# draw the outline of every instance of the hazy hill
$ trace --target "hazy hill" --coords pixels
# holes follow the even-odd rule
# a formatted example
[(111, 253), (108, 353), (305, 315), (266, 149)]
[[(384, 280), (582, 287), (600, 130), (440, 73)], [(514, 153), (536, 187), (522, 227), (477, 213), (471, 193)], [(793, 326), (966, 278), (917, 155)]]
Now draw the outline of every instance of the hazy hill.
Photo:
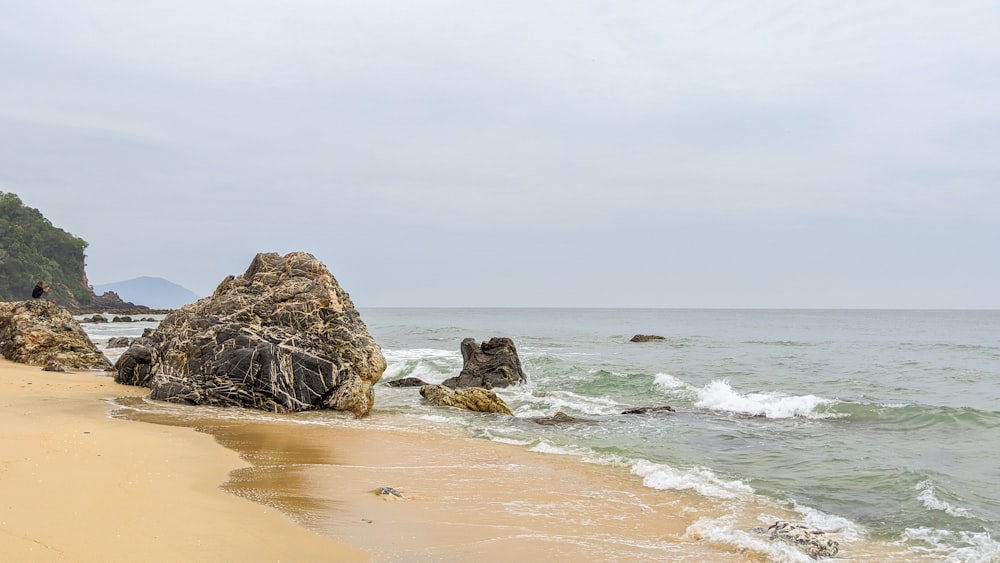
[(137, 278), (106, 284), (94, 285), (94, 291), (99, 294), (111, 291), (115, 292), (121, 299), (156, 309), (175, 309), (187, 304), (197, 301), (200, 297), (193, 292), (179, 285), (162, 278), (145, 276)]

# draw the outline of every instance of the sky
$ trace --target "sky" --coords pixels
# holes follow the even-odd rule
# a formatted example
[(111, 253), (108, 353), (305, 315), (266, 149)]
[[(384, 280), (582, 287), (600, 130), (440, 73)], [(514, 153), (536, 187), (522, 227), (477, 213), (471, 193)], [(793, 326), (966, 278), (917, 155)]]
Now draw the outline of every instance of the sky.
[(145, 276), (162, 277), (206, 296), (228, 275), (243, 273), (257, 252), (309, 251), (325, 264), (358, 307), (1000, 308), (1000, 6), (995, 0), (815, 1), (573, 1), (95, 0), (85, 2), (0, 0), (0, 191), (13, 192), (57, 226), (88, 241), (86, 272), (95, 286)]

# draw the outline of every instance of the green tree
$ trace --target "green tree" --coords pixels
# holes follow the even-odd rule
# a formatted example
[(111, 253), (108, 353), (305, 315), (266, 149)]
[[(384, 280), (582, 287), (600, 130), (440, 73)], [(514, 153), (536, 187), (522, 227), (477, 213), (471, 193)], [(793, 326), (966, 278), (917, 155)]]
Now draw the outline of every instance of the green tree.
[(44, 280), (51, 287), (48, 297), (64, 306), (78, 306), (90, 303), (94, 296), (92, 289), (85, 283), (85, 250), (88, 243), (82, 239), (54, 226), (37, 209), (26, 207), (16, 194), (0, 192), (0, 301), (18, 301), (30, 299), (30, 291), (38, 280)]

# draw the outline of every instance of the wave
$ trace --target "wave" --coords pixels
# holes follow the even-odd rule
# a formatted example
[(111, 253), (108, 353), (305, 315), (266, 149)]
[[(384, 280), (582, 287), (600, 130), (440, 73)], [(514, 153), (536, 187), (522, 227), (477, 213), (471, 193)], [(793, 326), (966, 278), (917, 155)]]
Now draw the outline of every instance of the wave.
[(974, 515), (967, 510), (953, 505), (938, 498), (935, 494), (935, 489), (933, 483), (929, 480), (924, 480), (917, 484), (913, 489), (920, 491), (917, 497), (927, 509), (942, 511), (954, 517), (969, 518), (974, 518)]
[(718, 477), (709, 469), (702, 467), (695, 467), (688, 470), (680, 470), (671, 466), (652, 462), (645, 460), (639, 460), (632, 463), (632, 473), (642, 478), (645, 486), (656, 489), (667, 490), (692, 490), (704, 496), (725, 499), (731, 499), (755, 494), (753, 488), (739, 480), (726, 481)]
[(753, 416), (759, 416), (776, 419), (797, 417), (814, 418), (827, 418), (833, 416), (827, 412), (819, 412), (819, 407), (832, 404), (836, 401), (811, 395), (791, 396), (780, 393), (740, 393), (734, 390), (727, 380), (715, 380), (697, 391), (697, 399), (695, 406), (711, 410)]

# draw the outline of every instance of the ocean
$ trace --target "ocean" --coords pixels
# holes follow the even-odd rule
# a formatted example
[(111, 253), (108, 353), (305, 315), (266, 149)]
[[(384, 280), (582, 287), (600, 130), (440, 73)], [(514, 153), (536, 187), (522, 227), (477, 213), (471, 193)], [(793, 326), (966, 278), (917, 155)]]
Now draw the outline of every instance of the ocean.
[[(382, 382), (412, 376), (437, 384), (462, 370), (460, 343), (464, 338), (510, 337), (515, 343), (529, 383), (496, 392), (514, 411), (514, 418), (426, 406), (415, 389), (378, 386), (372, 416), (358, 421), (330, 416), (328, 424), (460, 429), (469, 436), (610, 468), (625, 468), (649, 491), (679, 491), (697, 496), (713, 507), (687, 534), (701, 544), (718, 544), (722, 553), (759, 551), (761, 560), (797, 560), (794, 551), (768, 547), (747, 528), (754, 524), (766, 527), (779, 510), (829, 534), (842, 544), (837, 560), (877, 560), (875, 553), (892, 554), (892, 560), (1000, 562), (1000, 453), (993, 448), (1000, 444), (1000, 311), (765, 310), (361, 308), (361, 316), (389, 362)], [(136, 336), (156, 323), (83, 324), (97, 345), (104, 346), (110, 336)], [(544, 426), (524, 421), (561, 412), (589, 421)], [(621, 414), (627, 408), (668, 406), (675, 412)], [(658, 334), (663, 340), (631, 343), (634, 334)]]

